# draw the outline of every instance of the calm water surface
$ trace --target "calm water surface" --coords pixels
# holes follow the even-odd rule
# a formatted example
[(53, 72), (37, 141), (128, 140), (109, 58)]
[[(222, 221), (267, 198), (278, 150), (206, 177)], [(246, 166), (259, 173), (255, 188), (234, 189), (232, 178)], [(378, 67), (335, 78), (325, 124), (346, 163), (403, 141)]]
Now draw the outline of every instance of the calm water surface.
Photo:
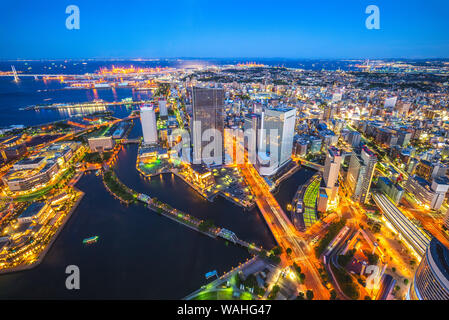
[[(0, 298), (61, 298), (90, 299), (95, 298), (176, 299), (181, 298), (206, 283), (204, 273), (216, 269), (220, 274), (250, 257), (245, 249), (205, 236), (150, 211), (142, 205), (123, 206), (105, 190), (99, 177), (91, 174), (83, 177), (78, 186), (86, 195), (48, 253), (41, 265), (31, 270), (0, 276)], [(65, 267), (71, 264), (79, 266), (81, 275), (81, 289), (74, 291), (65, 290)], [(98, 242), (89, 246), (83, 245), (82, 240), (93, 235), (99, 235)]]

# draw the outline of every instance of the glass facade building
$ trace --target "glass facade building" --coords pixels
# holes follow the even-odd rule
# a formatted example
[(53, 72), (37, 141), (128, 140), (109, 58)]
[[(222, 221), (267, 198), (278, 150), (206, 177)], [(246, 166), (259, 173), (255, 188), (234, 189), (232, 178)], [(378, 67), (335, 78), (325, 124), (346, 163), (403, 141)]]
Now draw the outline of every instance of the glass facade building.
[[(193, 116), (192, 132), (193, 154), (193, 161), (197, 164), (203, 163), (210, 164), (213, 162), (220, 165), (223, 161), (224, 105), (224, 90), (220, 88), (192, 87)], [(211, 137), (204, 135), (205, 131), (210, 129), (214, 129), (215, 135)], [(209, 154), (203, 154), (206, 147), (209, 148), (213, 147), (214, 151)], [(203, 141), (203, 135), (206, 141)]]
[[(266, 129), (264, 136), (264, 144), (266, 147), (266, 151), (273, 152), (277, 152), (277, 159), (280, 167), (289, 161), (291, 158), (292, 151), (296, 117), (296, 110), (291, 108), (278, 108), (276, 109), (266, 109), (264, 117), (264, 129)], [(277, 136), (274, 140), (270, 135), (277, 130)]]
[(408, 294), (408, 299), (417, 300), (449, 300), (449, 250), (434, 237), (430, 243), (422, 260), (416, 272)]
[(366, 203), (369, 193), (376, 164), (377, 164), (377, 158), (375, 154), (369, 149), (364, 145), (361, 150), (360, 154), (352, 154), (348, 170), (347, 181), (348, 186), (352, 193), (352, 199), (360, 203)]

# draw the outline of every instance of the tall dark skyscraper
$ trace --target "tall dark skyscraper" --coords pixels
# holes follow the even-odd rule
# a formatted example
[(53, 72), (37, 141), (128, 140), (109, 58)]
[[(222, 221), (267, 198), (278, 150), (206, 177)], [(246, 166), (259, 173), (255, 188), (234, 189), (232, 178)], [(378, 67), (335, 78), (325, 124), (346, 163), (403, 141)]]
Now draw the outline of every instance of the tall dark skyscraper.
[[(223, 144), (224, 122), (224, 90), (221, 88), (214, 88), (192, 87), (193, 118), (193, 123), (191, 124), (193, 148), (193, 159), (194, 163), (201, 163), (212, 164), (213, 161), (216, 164), (221, 164), (223, 159)], [(213, 137), (209, 136), (204, 138), (207, 141), (202, 141), (203, 134), (209, 129), (215, 129)], [(205, 148), (209, 149), (213, 146), (214, 152), (210, 154), (206, 149), (206, 154), (202, 154)]]
[(377, 164), (377, 156), (369, 149), (364, 145), (361, 150), (360, 154), (354, 153), (351, 158), (349, 166), (348, 171), (347, 179), (349, 188), (352, 192), (352, 199), (360, 203), (366, 203), (369, 193), (376, 164)]

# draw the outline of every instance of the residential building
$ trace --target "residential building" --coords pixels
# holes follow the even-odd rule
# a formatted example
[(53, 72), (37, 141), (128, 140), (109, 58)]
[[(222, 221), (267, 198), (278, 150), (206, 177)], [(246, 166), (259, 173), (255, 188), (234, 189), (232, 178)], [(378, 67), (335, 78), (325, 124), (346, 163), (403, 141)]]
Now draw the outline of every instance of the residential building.
[(446, 194), (449, 188), (449, 179), (446, 177), (438, 177), (433, 179), (432, 183), (425, 179), (419, 176), (415, 175), (407, 180), (404, 186), (405, 189), (414, 196), (415, 205), (419, 206), (423, 206), (429, 209), (438, 210), (441, 206), (444, 200)]
[(166, 119), (167, 119), (168, 115), (167, 105), (167, 101), (164, 99), (160, 99), (158, 102), (159, 110), (159, 114), (161, 118)]
[(386, 177), (379, 177), (378, 179), (377, 186), (382, 193), (383, 193), (391, 199), (396, 205), (399, 204), (400, 200), (401, 200), (404, 193), (404, 189), (398, 184), (393, 183), (391, 180)]
[(352, 147), (357, 148), (360, 146), (361, 136), (362, 135), (358, 132), (356, 131), (350, 131), (348, 135), (348, 142)]
[(341, 164), (342, 160), (341, 151), (335, 147), (329, 147), (327, 151), (324, 169), (323, 177), (326, 188), (330, 201), (332, 201), (335, 199), (338, 189), (338, 178)]
[(365, 146), (363, 146), (359, 154), (357, 153), (353, 153), (350, 160), (347, 177), (347, 181), (348, 187), (351, 191), (353, 200), (362, 203), (366, 203), (368, 198), (369, 193), (376, 164), (377, 164), (377, 158), (375, 154), (369, 149)]

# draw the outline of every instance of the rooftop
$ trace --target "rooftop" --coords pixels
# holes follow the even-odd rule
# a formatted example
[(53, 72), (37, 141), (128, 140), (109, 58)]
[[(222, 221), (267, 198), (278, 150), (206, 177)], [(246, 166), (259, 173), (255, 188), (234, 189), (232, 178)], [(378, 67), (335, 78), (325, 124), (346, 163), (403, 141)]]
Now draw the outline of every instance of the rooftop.
[(367, 146), (363, 146), (362, 149), (365, 153), (367, 153), (368, 156), (372, 157), (376, 156), (373, 151), (368, 148)]
[(419, 176), (415, 175), (414, 174), (413, 179), (416, 181), (422, 186), (427, 188), (429, 189), (431, 185), (430, 182), (423, 178)]
[(449, 281), (449, 249), (447, 248), (440, 242), (435, 238), (433, 238), (430, 243), (429, 248), (430, 253), (433, 259), (437, 265), (439, 269), (439, 270), (443, 275), (444, 276), (446, 281)]
[(18, 162), (17, 161), (17, 165), (28, 165), (37, 164), (44, 160), (46, 158), (44, 157), (37, 157), (35, 158), (30, 158), (24, 159)]
[(27, 209), (18, 217), (21, 218), (32, 217), (39, 213), (45, 205), (45, 203), (43, 202), (35, 202), (28, 206)]
[(441, 177), (436, 177), (434, 178), (434, 182), (439, 184), (442, 185), (449, 185), (449, 178), (445, 176), (439, 176)]
[(206, 173), (210, 171), (208, 168), (203, 165), (199, 164), (192, 164), (191, 166), (192, 170), (198, 173), (198, 174), (202, 174)]
[(393, 184), (397, 190), (401, 191), (404, 189), (398, 184), (394, 184), (389, 178), (385, 177), (379, 177), (378, 179), (383, 181), (388, 187), (391, 187)]

